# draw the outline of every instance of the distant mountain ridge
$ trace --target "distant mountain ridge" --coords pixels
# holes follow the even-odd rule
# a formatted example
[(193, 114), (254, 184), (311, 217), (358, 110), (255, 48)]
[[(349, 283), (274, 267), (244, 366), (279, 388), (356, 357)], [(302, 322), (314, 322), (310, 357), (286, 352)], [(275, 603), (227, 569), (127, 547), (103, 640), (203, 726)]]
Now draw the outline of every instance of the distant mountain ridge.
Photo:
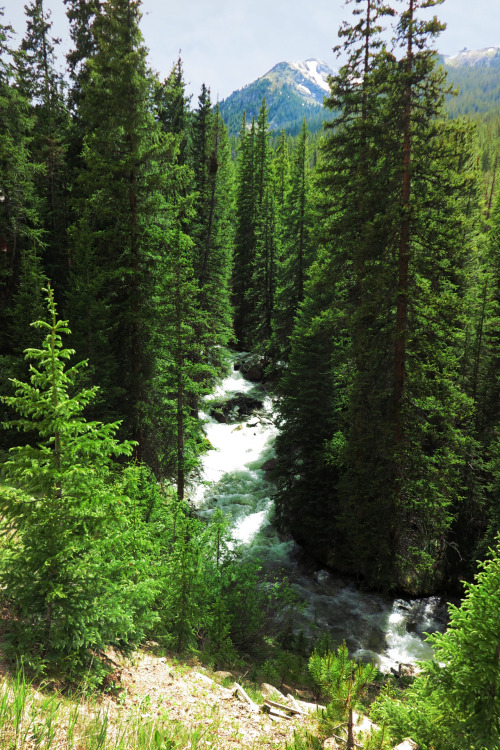
[(474, 115), (481, 116), (500, 108), (500, 47), (491, 47), (478, 50), (471, 50), (465, 49), (453, 56), (442, 56), (443, 63), (448, 72), (450, 82), (458, 88), (458, 96), (448, 98), (447, 106), (451, 117), (466, 115)]
[(232, 94), (220, 103), (220, 110), (231, 134), (236, 134), (240, 129), (243, 112), (246, 112), (247, 122), (251, 121), (252, 117), (256, 118), (264, 97), (269, 110), (268, 119), (272, 130), (290, 130), (298, 129), (304, 117), (310, 123), (317, 120), (320, 127), (325, 115), (322, 102), (329, 89), (327, 78), (335, 72), (325, 62), (314, 58), (310, 58), (306, 61), (288, 62), (280, 62), (260, 78)]
[(500, 67), (500, 47), (490, 47), (478, 50), (469, 50), (466, 48), (457, 54), (452, 56), (443, 56), (444, 64), (449, 68), (457, 68)]
[[(278, 131), (282, 129), (293, 135), (297, 133), (305, 116), (311, 132), (320, 129), (324, 120), (333, 117), (323, 106), (324, 97), (329, 93), (328, 77), (335, 72), (324, 62), (315, 58), (309, 58), (304, 61), (279, 63), (258, 79), (232, 94), (220, 103), (220, 110), (231, 134), (237, 134), (241, 128), (242, 116), (246, 111), (247, 124), (257, 116), (264, 97), (269, 111), (268, 117), (271, 130)], [(441, 55), (440, 59), (448, 72), (450, 82), (459, 89), (459, 96), (448, 99), (448, 109), (452, 117), (468, 114), (485, 113), (500, 106), (500, 47), (491, 47), (479, 50), (463, 50), (455, 55)]]

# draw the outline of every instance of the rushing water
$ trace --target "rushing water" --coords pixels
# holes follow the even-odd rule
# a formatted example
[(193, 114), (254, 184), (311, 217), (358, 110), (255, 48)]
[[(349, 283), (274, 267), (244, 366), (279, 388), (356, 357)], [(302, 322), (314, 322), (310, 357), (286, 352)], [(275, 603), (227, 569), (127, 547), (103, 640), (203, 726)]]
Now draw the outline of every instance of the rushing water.
[(214, 392), (213, 397), (226, 398), (242, 393), (263, 400), (264, 408), (237, 422), (225, 424), (206, 416), (205, 432), (212, 447), (204, 457), (201, 482), (191, 495), (200, 518), (208, 519), (218, 509), (230, 518), (235, 542), (243, 546), (247, 554), (257, 555), (266, 568), (284, 571), (304, 604), (303, 611), (297, 614), (296, 629), (310, 636), (322, 631), (329, 631), (335, 644), (345, 639), (353, 655), (368, 659), (374, 658), (382, 672), (397, 667), (399, 663), (410, 664), (431, 656), (430, 648), (423, 640), (423, 633), (443, 628), (445, 612), (438, 597), (410, 601), (390, 599), (360, 591), (353, 584), (303, 561), (300, 550), (294, 542), (281, 540), (270, 521), (272, 506), (272, 485), (263, 465), (274, 456), (274, 440), (278, 431), (273, 421), (272, 401), (261, 386), (245, 379), (239, 371), (233, 371)]

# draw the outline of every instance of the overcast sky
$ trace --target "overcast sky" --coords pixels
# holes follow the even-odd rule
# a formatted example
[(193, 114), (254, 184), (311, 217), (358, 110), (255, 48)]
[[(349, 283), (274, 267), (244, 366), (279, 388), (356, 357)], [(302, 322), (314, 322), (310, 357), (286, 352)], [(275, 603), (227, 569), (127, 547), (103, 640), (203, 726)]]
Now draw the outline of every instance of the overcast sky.
[[(341, 21), (350, 18), (350, 10), (345, 8), (343, 0), (286, 0), (142, 0), (142, 31), (150, 54), (150, 64), (163, 78), (168, 74), (181, 51), (189, 93), (198, 94), (203, 81), (211, 90), (213, 100), (222, 99), (265, 73), (279, 61), (305, 60), (310, 57), (322, 59), (332, 67), (336, 67), (336, 60), (331, 50), (337, 40), (337, 30)], [(463, 48), (476, 49), (500, 45), (500, 0), (448, 0), (435, 9), (440, 19), (447, 23), (447, 29), (438, 40), (439, 51), (445, 54), (455, 54)], [(63, 38), (63, 49), (69, 45), (63, 0), (45, 0), (45, 6), (51, 9), (55, 35)], [(22, 0), (0, 0), (0, 6), (5, 8), (4, 23), (10, 23), (18, 33), (23, 34), (25, 26)]]

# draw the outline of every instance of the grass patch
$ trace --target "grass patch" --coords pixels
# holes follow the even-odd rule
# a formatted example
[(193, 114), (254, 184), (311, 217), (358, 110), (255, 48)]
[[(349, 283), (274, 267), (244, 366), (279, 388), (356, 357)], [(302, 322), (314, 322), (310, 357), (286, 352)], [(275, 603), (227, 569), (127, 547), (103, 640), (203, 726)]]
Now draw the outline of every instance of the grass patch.
[(115, 707), (104, 706), (97, 698), (83, 694), (70, 700), (59, 693), (38, 690), (25, 681), (24, 674), (20, 672), (13, 678), (5, 677), (0, 684), (0, 747), (12, 750), (111, 750), (174, 750), (188, 748), (193, 750), (216, 739), (215, 734), (212, 738), (210, 728), (188, 728), (177, 722), (170, 721), (166, 714), (158, 716), (147, 715), (148, 706), (144, 702), (136, 709), (125, 714)]

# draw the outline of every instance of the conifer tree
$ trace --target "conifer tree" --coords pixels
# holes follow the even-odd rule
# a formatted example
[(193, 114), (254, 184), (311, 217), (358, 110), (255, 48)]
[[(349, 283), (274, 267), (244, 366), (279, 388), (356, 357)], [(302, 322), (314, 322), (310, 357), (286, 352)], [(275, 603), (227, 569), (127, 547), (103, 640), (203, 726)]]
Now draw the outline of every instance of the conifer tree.
[(336, 316), (332, 313), (335, 296), (339, 294), (339, 284), (333, 274), (329, 254), (320, 249), (319, 256), (311, 267), (304, 301), (299, 309), (290, 342), (290, 358), (279, 384), (279, 424), (281, 428), (276, 440), (276, 448), (279, 459), (277, 469), (276, 514), (279, 527), (284, 530), (291, 530), (295, 539), (320, 558), (329, 562), (335, 520), (336, 500), (335, 489), (338, 482), (338, 470), (327, 458), (325, 448), (334, 433), (336, 438), (340, 437), (335, 422), (335, 417), (343, 407), (343, 394), (339, 387), (339, 377), (328, 366), (342, 342), (336, 341)]
[(487, 524), (485, 540), (480, 551), (492, 544), (499, 527), (500, 503), (498, 498), (499, 474), (499, 454), (498, 428), (500, 421), (500, 381), (498, 375), (499, 370), (500, 344), (499, 326), (500, 316), (500, 251), (500, 200), (497, 194), (492, 208), (490, 233), (484, 240), (485, 250), (477, 286), (478, 291), (473, 321), (475, 325), (471, 381), (471, 393), (474, 404), (474, 433), (477, 443), (477, 450), (473, 464), (474, 469), (473, 486), (474, 505), (484, 506), (484, 513), (475, 512), (475, 524), (479, 526), (479, 534)]
[(47, 295), (48, 322), (38, 320), (34, 325), (47, 332), (42, 347), (27, 350), (26, 356), (31, 361), (30, 382), (14, 381), (15, 395), (2, 398), (19, 416), (3, 426), (25, 432), (30, 436), (31, 443), (12, 449), (3, 467), (3, 476), (11, 485), (3, 485), (0, 494), (5, 528), (10, 542), (9, 551), (2, 567), (2, 582), (16, 612), (16, 644), (30, 665), (40, 668), (51, 662), (73, 673), (90, 664), (93, 658), (111, 644), (121, 648), (143, 636), (145, 625), (152, 622), (150, 607), (154, 596), (154, 587), (149, 579), (146, 559), (134, 557), (133, 528), (128, 519), (128, 499), (117, 490), (111, 458), (131, 454), (133, 445), (116, 441), (117, 425), (86, 421), (82, 413), (95, 394), (96, 388), (74, 392), (74, 383), (80, 365), (67, 369), (67, 360), (75, 353), (63, 346), (62, 336), (69, 333), (66, 322), (57, 319), (53, 293), (49, 287)]
[(376, 720), (384, 722), (395, 740), (410, 737), (424, 748), (467, 750), (471, 748), (497, 748), (500, 742), (500, 627), (499, 622), (500, 600), (500, 557), (497, 537), (495, 550), (490, 550), (489, 559), (482, 565), (474, 584), (467, 584), (465, 597), (459, 609), (452, 605), (450, 609), (450, 622), (445, 633), (435, 633), (427, 639), (433, 644), (434, 656), (432, 661), (423, 663), (422, 670), (402, 701), (384, 698), (376, 708)]
[(278, 215), (281, 221), (284, 212), (285, 198), (289, 190), (290, 178), (290, 165), (288, 144), (285, 132), (282, 130), (280, 134), (279, 141), (274, 153), (272, 161), (272, 176), (274, 197), (278, 208)]
[(215, 378), (215, 371), (207, 361), (205, 346), (211, 335), (206, 324), (206, 313), (199, 308), (199, 289), (193, 267), (193, 244), (191, 238), (183, 232), (179, 218), (165, 230), (163, 253), (160, 263), (155, 293), (161, 302), (158, 308), (156, 323), (153, 330), (152, 349), (161, 351), (161, 357), (154, 357), (151, 375), (152, 384), (157, 400), (152, 416), (154, 429), (149, 430), (150, 438), (155, 444), (148, 453), (158, 456), (157, 463), (149, 463), (157, 473), (166, 474), (176, 484), (179, 501), (184, 499), (187, 478), (197, 465), (204, 441), (197, 409), (199, 398), (209, 390), (208, 386)]
[(146, 52), (139, 29), (139, 5), (131, 0), (109, 1), (95, 20), (92, 30), (98, 49), (87, 62), (87, 78), (83, 86), (80, 116), (85, 126), (83, 161), (79, 174), (75, 209), (78, 217), (72, 229), (73, 274), (67, 312), (73, 322), (75, 349), (89, 359), (91, 376), (103, 385), (99, 415), (115, 418), (123, 413), (125, 434), (137, 440), (136, 456), (143, 457), (145, 444), (152, 445), (145, 433), (150, 423), (148, 409), (154, 409), (154, 399), (148, 390), (153, 357), (163, 355), (151, 349), (152, 328), (159, 300), (154, 293), (164, 224), (167, 216), (167, 199), (164, 172), (171, 148), (154, 119), (151, 105), (152, 87), (145, 65)]
[(199, 105), (192, 115), (191, 138), (191, 161), (194, 175), (195, 205), (196, 215), (192, 222), (190, 234), (194, 242), (194, 268), (199, 287), (200, 308), (206, 315), (206, 358), (216, 364), (218, 357), (232, 335), (232, 324), (229, 291), (233, 240), (232, 221), (234, 210), (234, 181), (230, 150), (227, 133), (218, 108), (212, 109), (209, 92), (203, 85), (199, 100)]
[(62, 294), (67, 282), (68, 262), (66, 247), (67, 213), (67, 180), (66, 155), (69, 121), (63, 94), (63, 81), (55, 66), (55, 46), (58, 41), (50, 37), (51, 28), (50, 13), (45, 10), (43, 0), (33, 0), (26, 6), (27, 30), (20, 47), (19, 62), (21, 90), (33, 106), (35, 119), (31, 152), (31, 163), (41, 166), (37, 173), (36, 188), (39, 199), (39, 214), (44, 233), (45, 252), (44, 265), (47, 275), (55, 286), (56, 293)]
[(273, 313), (273, 338), (272, 347), (277, 358), (287, 360), (290, 352), (290, 338), (298, 308), (304, 297), (304, 288), (307, 271), (312, 261), (311, 235), (312, 223), (310, 185), (310, 176), (307, 127), (305, 119), (292, 156), (290, 171), (290, 189), (285, 195), (280, 235), (281, 245), (280, 254), (281, 258), (277, 270), (277, 286), (276, 301)]
[[(427, 23), (416, 19), (420, 5), (411, 1), (398, 18), (398, 39), (406, 43), (401, 59), (387, 53), (374, 36), (368, 49), (369, 22), (376, 7), (386, 16), (388, 9), (368, 1), (365, 6), (363, 33), (346, 66), (332, 82), (332, 103), (345, 105), (326, 142), (319, 180), (319, 206), (324, 219), (317, 237), (324, 246), (321, 286), (334, 285), (324, 309), (317, 308), (313, 331), (332, 324), (333, 348), (326, 349), (325, 364), (337, 391), (329, 416), (318, 412), (317, 419), (332, 431), (323, 441), (324, 458), (333, 480), (323, 499), (325, 507), (325, 545), (330, 563), (365, 577), (373, 585), (388, 587), (396, 583), (414, 593), (435, 587), (445, 574), (448, 541), (456, 544), (452, 527), (464, 495), (462, 468), (467, 454), (470, 406), (461, 374), (469, 253), (473, 238), (470, 142), (461, 124), (447, 124), (441, 115), (446, 86), (441, 73), (434, 70), (433, 51), (426, 44), (441, 28), (435, 18)], [(296, 379), (298, 394), (304, 386), (296, 368), (286, 379)], [(313, 309), (313, 301), (305, 300), (304, 309)]]
[(251, 270), (251, 275), (246, 293), (248, 311), (246, 324), (247, 328), (246, 340), (253, 349), (266, 350), (271, 334), (271, 325), (276, 287), (277, 239), (276, 214), (272, 180), (270, 143), (267, 105), (264, 99), (260, 108), (255, 131), (254, 160), (254, 222), (255, 252)]
[(232, 285), (235, 314), (234, 325), (236, 339), (239, 346), (243, 347), (246, 342), (249, 308), (247, 293), (249, 281), (252, 277), (256, 243), (256, 216), (255, 211), (256, 189), (255, 148), (255, 124), (253, 120), (248, 131), (244, 114), (240, 133), (237, 172), (236, 205), (236, 222), (234, 246), (234, 260)]
[(71, 81), (70, 98), (70, 105), (74, 117), (78, 119), (78, 114), (82, 101), (83, 94), (82, 89), (86, 84), (88, 77), (87, 61), (97, 52), (97, 43), (93, 29), (94, 23), (101, 10), (101, 0), (64, 0), (68, 20), (70, 24), (70, 34), (74, 46), (67, 55), (67, 59)]
[(185, 90), (186, 86), (181, 58), (179, 57), (168, 76), (161, 85), (156, 81), (155, 100), (155, 105), (157, 117), (165, 132), (175, 134), (178, 138), (178, 144), (177, 163), (181, 165), (186, 164), (189, 158), (190, 145), (189, 140), (189, 127), (191, 116), (189, 109), (190, 97), (186, 95)]
[[(34, 119), (31, 104), (23, 93), (19, 77), (18, 60), (9, 43), (12, 29), (1, 22), (4, 14), (0, 12), (0, 162), (2, 166), (0, 173), (0, 379), (4, 388), (8, 377), (15, 373), (19, 375), (23, 369), (22, 346), (26, 341), (24, 328), (17, 326), (13, 314), (14, 307), (20, 302), (20, 287), (27, 280), (28, 268), (40, 270), (40, 288), (43, 275), (40, 264), (43, 247), (43, 241), (38, 212), (39, 205), (35, 187), (37, 168), (31, 161), (31, 147), (33, 136)], [(32, 320), (37, 311), (38, 293), (30, 282), (30, 291), (24, 298), (23, 315)]]

